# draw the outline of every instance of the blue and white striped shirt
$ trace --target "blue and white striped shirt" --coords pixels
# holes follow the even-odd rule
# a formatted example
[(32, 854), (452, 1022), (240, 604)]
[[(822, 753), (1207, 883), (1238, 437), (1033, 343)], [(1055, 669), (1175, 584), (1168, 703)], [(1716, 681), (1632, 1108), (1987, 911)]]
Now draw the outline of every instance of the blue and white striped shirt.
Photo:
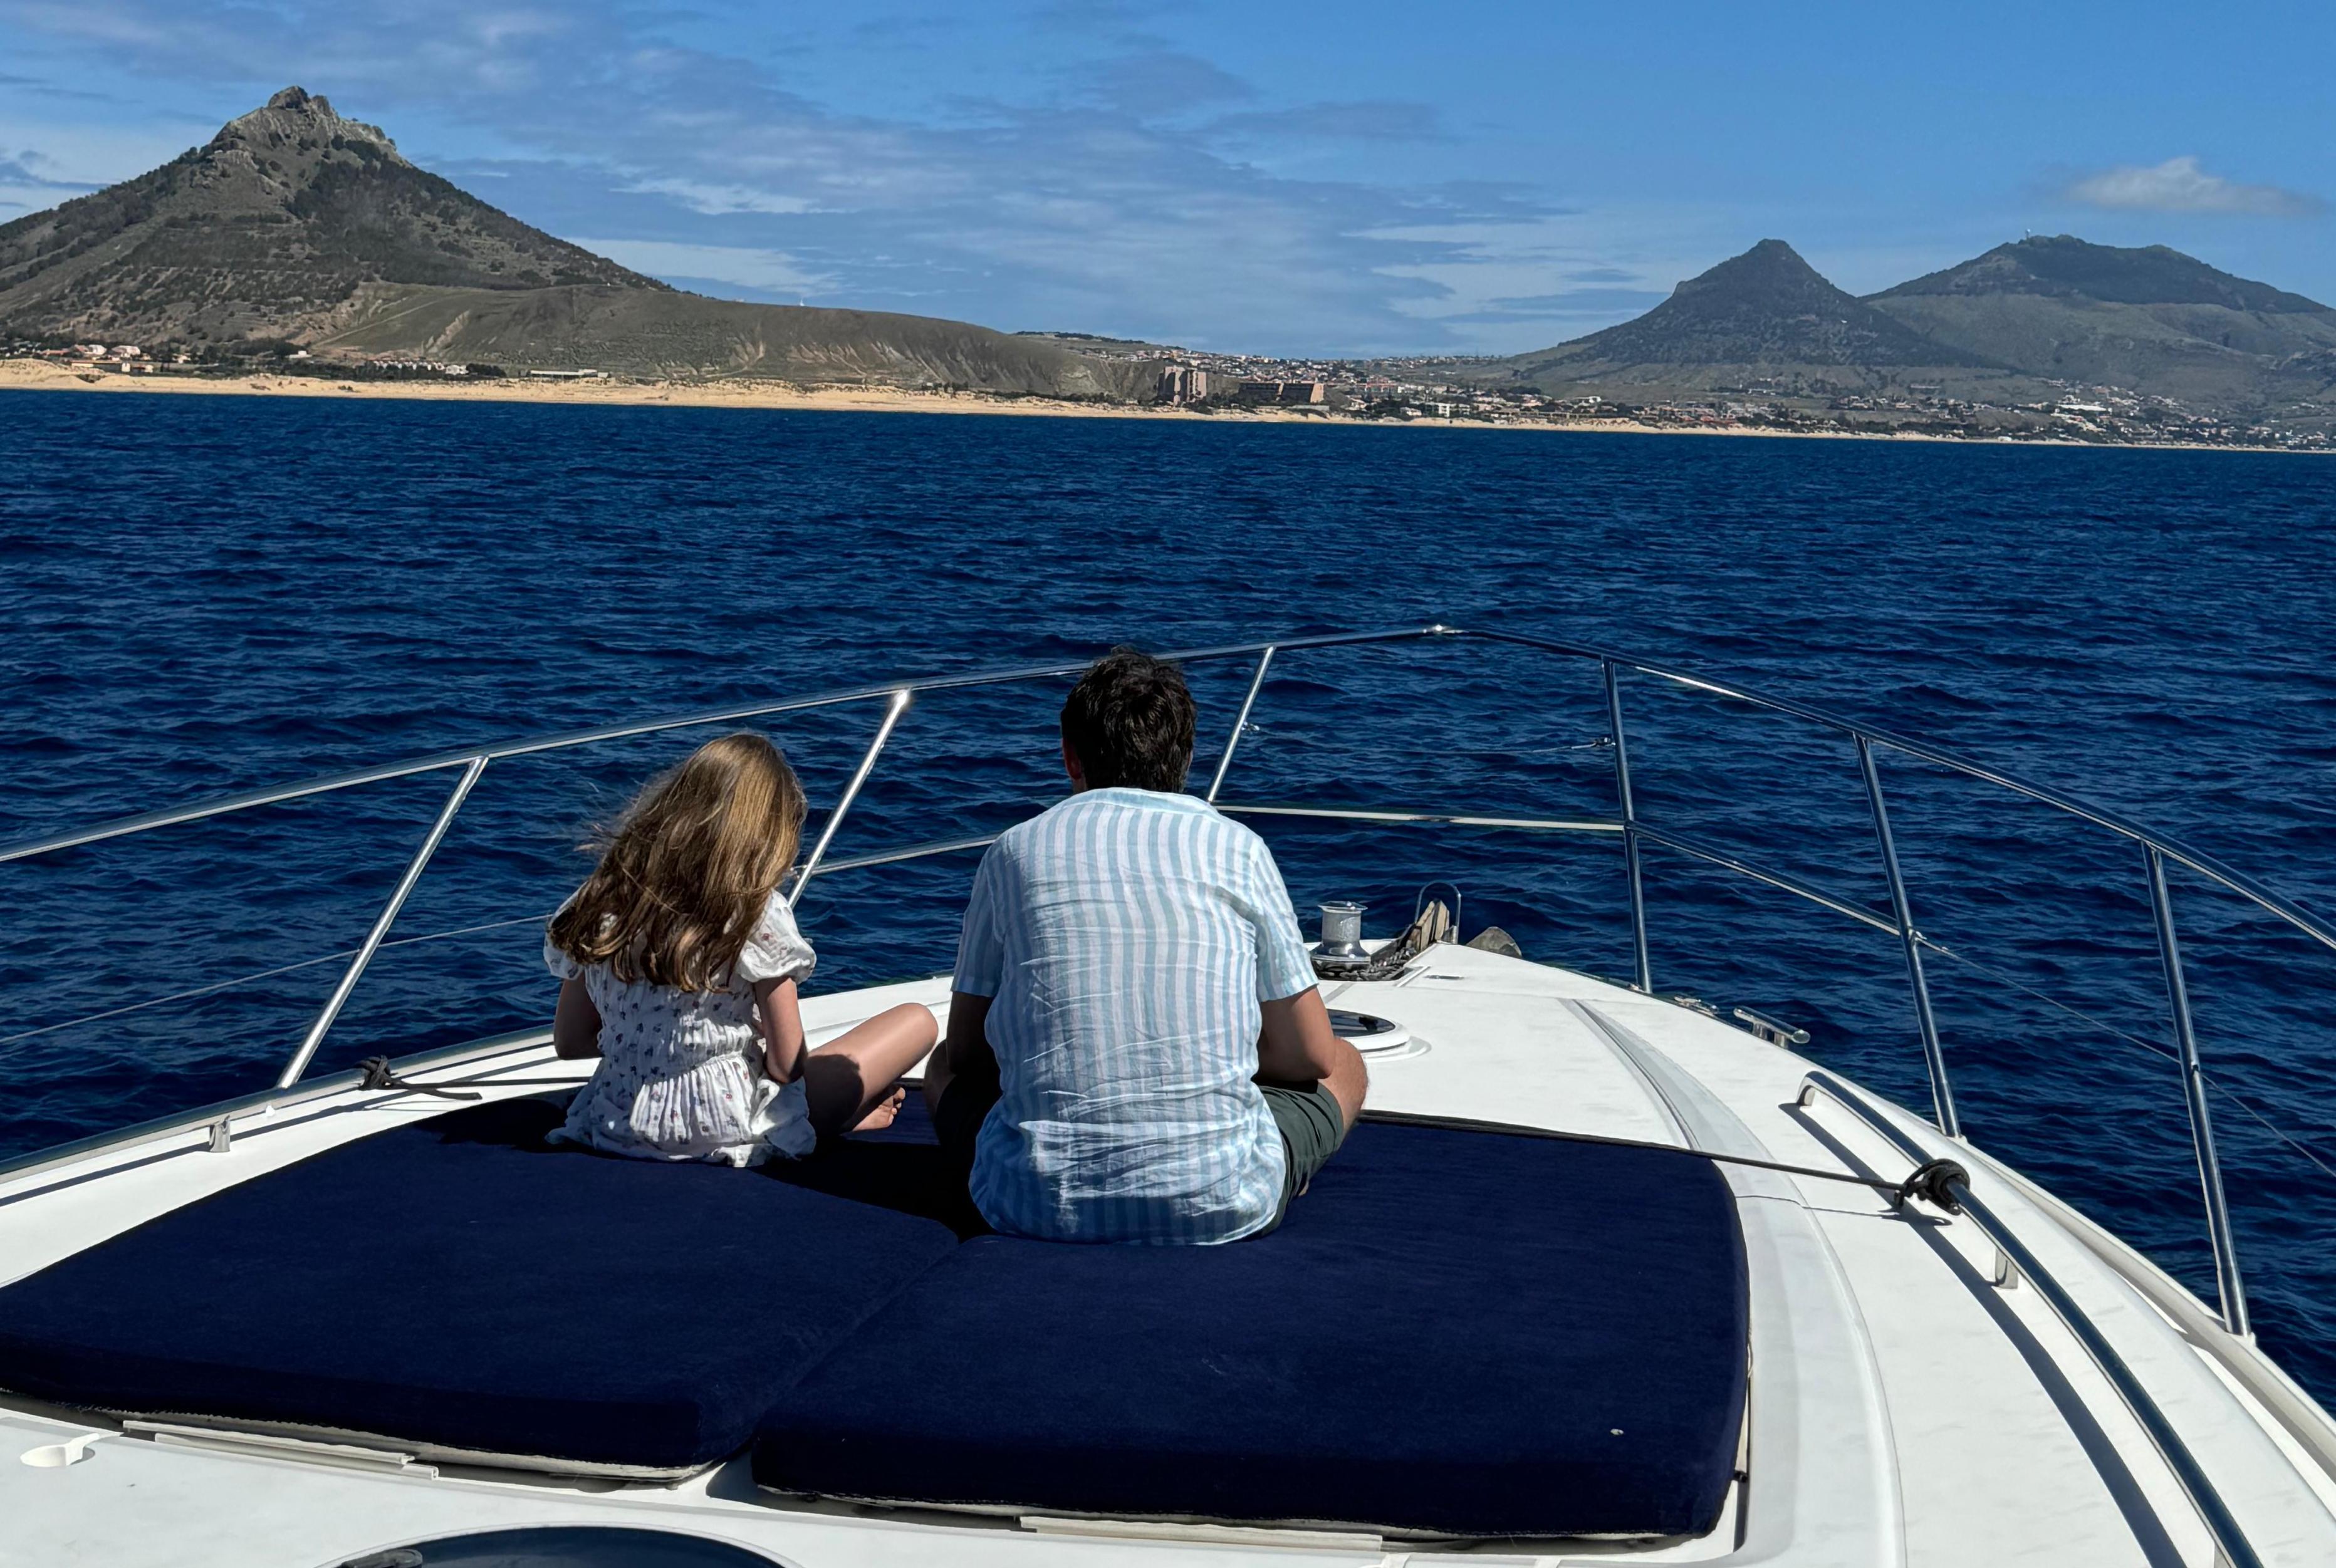
[(1126, 789), (1083, 791), (1008, 831), (988, 851), (977, 873), (962, 931), (953, 988), (993, 999), (986, 1031), (1000, 1070), (1002, 1097), (980, 1130), (970, 1192), (982, 1215), (1000, 1232), (1063, 1241), (1202, 1244), (1237, 1240), (1270, 1224), (1285, 1177), (1286, 1149), (1256, 1083), (1261, 1002), (1296, 996), (1316, 982), (1281, 876), (1262, 839), (1193, 796)]

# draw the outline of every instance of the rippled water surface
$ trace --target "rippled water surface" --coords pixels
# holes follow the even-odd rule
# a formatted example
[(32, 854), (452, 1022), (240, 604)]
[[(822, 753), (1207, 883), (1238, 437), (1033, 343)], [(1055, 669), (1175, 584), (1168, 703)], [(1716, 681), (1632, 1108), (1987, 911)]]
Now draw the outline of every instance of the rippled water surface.
[[(0, 837), (18, 838), (122, 813), (509, 736), (749, 703), (904, 675), (1074, 660), (1118, 640), (1164, 649), (1433, 620), (1618, 646), (1922, 736), (2100, 800), (2336, 915), (2336, 464), (2235, 454), (1055, 420), (0, 393)], [(452, 785), (441, 772), (0, 866), (0, 1155), (263, 1087), (305, 1031), (359, 938)], [(1932, 961), (1942, 1037), (1968, 1129), (2210, 1293), (2213, 1282), (2138, 851), (2039, 807), (1884, 753), (1901, 847), (1922, 925), (1968, 962)], [(1612, 753), (1595, 664), (1453, 642), (1289, 654), (1274, 664), (1226, 798), (1579, 816), (1613, 811)], [(2243, 1253), (2264, 1341), (2326, 1399), (2336, 1389), (2336, 1180), (2269, 1128), (2336, 1167), (2336, 955), (2178, 872), (2174, 886)], [(542, 1021), (552, 999), (532, 925), (580, 875), (579, 834), (696, 737), (666, 735), (493, 765), (317, 1058), (322, 1069)], [(1914, 1106), (1928, 1099), (1895, 940), (1815, 905), (1651, 848), (1647, 884), (1656, 983), (1806, 1026), (1813, 1055)], [(1622, 686), (1643, 815), (1876, 909), (1886, 905), (1854, 752), (1837, 734), (1637, 676)], [(1618, 975), (1630, 964), (1620, 856), (1611, 838), (1264, 822), (1299, 901), (1360, 896), (1389, 931), (1431, 876), (1465, 889), (1466, 926), (1504, 925), (1533, 956)], [(836, 845), (841, 856), (997, 828), (1051, 799), (1056, 682), (920, 701)], [(823, 878), (803, 907), (827, 987), (945, 970), (969, 857)], [(880, 715), (865, 704), (773, 721), (817, 802), (833, 800)], [(1193, 667), (1210, 769), (1251, 670), (1232, 660)]]

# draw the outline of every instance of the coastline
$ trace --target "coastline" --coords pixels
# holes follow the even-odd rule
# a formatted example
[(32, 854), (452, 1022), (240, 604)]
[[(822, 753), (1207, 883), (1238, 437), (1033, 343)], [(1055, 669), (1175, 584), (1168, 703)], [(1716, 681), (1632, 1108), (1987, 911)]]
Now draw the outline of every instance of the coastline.
[(1495, 421), (1429, 416), (1398, 421), (1262, 408), (1200, 413), (1173, 406), (1085, 402), (1044, 397), (871, 386), (803, 386), (774, 381), (544, 381), (528, 380), (340, 382), (319, 376), (253, 373), (211, 376), (78, 372), (45, 361), (0, 358), (0, 390), (82, 393), (214, 395), (472, 402), (513, 402), (612, 407), (670, 407), (1142, 420), (1314, 427), (1460, 429), (1484, 431), (1589, 433), (1939, 443), (1963, 446), (2007, 445), (2191, 451), (2239, 451), (2312, 456), (2276, 447), (2180, 443), (2107, 442), (2029, 438), (1980, 441), (1917, 431), (1791, 431), (1738, 425), (1679, 425), (1617, 419)]

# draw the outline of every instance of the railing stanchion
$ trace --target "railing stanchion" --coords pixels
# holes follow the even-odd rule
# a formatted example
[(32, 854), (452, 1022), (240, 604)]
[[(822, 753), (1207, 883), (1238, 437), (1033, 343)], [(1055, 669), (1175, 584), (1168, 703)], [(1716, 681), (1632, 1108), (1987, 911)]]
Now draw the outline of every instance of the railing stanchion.
[(883, 719), (835, 808), (830, 814), (814, 846), (786, 896), (790, 910), (797, 906), (843, 820), (861, 792), (879, 756), (910, 702), (913, 693), (905, 688), (891, 692)]
[(277, 1081), (279, 1089), (291, 1087), (301, 1078), (355, 985), (388, 933), (403, 905), (445, 836), (465, 799), (487, 764), (487, 758), (481, 756), (471, 759), (425, 837), (377, 916), (369, 933)]
[(1269, 644), (1263, 650), (1242, 702), (1228, 736), (1205, 798), (1213, 806), (1227, 777), (1231, 763), (1276, 651), (1276, 646)]
[(2249, 1334), (2249, 1312), (2236, 1255), (2235, 1244), (2215, 1147), (2162, 855), (2155, 846), (2144, 845), (2150, 896), (2167, 987), (2195, 1156), (2208, 1221), (2222, 1317), (2232, 1334)]
[(1937, 1126), (1949, 1137), (1961, 1137), (1961, 1128), (1945, 1065), (1922, 957), (1922, 939), (1914, 922), (1891, 828), (1883, 789), (1870, 743), (1862, 733), (1853, 737), (1866, 790), (1892, 904), (1893, 915), (1904, 953)]
[(1652, 993), (1651, 973), (1641, 873), (1641, 854), (1617, 669), (1612, 660), (1601, 660), (1614, 759), (1632, 933), (1635, 985), (1640, 992)]

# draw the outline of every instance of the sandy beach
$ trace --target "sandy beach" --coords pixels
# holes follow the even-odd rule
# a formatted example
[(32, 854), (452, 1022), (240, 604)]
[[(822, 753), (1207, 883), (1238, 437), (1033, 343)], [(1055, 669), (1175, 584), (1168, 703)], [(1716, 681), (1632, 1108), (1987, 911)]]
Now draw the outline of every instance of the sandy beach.
[[(44, 360), (0, 360), (0, 390), (388, 399), (608, 405), (660, 405), (755, 409), (801, 409), (1109, 417), (1206, 418), (1175, 410), (1087, 404), (1058, 400), (879, 387), (803, 387), (774, 381), (647, 382), (625, 379), (538, 380), (519, 377), (423, 381), (337, 381), (323, 376), (257, 373), (229, 376), (77, 372)], [(1213, 417), (1301, 419), (1268, 413)]]
[[(0, 359), (0, 391), (246, 396), (707, 408), (1185, 421), (1222, 423), (1459, 429), (1484, 431), (1652, 434), (1674, 436), (1977, 443), (1929, 432), (1786, 430), (1739, 425), (1659, 424), (1622, 419), (1491, 421), (1426, 416), (1406, 420), (1366, 420), (1337, 412), (1262, 408), (1198, 412), (1173, 406), (1085, 402), (1041, 397), (869, 386), (805, 386), (776, 381), (682, 381), (500, 379), (378, 382), (337, 381), (323, 376), (255, 373), (229, 376), (75, 371), (46, 360)], [(2137, 443), (2072, 440), (2024, 435), (2010, 440), (2020, 445), (2127, 448)], [(2281, 452), (2281, 448), (2160, 442), (2148, 450)]]
[(1434, 418), (1367, 421), (1338, 413), (1265, 408), (1199, 412), (1172, 406), (1085, 402), (1038, 397), (881, 387), (804, 386), (774, 381), (647, 382), (613, 378), (571, 381), (521, 379), (375, 382), (261, 373), (229, 376), (74, 371), (45, 360), (0, 359), (0, 391), (45, 391), (109, 394), (174, 394), (520, 402), (605, 406), (647, 406), (1155, 420), (1290, 425), (1367, 425), (1504, 431), (1559, 431), (1737, 436), (1781, 435), (1805, 438), (1930, 440), (1928, 436), (1845, 437), (1844, 432), (1766, 431), (1739, 426), (1681, 427), (1621, 420), (1504, 421)]

